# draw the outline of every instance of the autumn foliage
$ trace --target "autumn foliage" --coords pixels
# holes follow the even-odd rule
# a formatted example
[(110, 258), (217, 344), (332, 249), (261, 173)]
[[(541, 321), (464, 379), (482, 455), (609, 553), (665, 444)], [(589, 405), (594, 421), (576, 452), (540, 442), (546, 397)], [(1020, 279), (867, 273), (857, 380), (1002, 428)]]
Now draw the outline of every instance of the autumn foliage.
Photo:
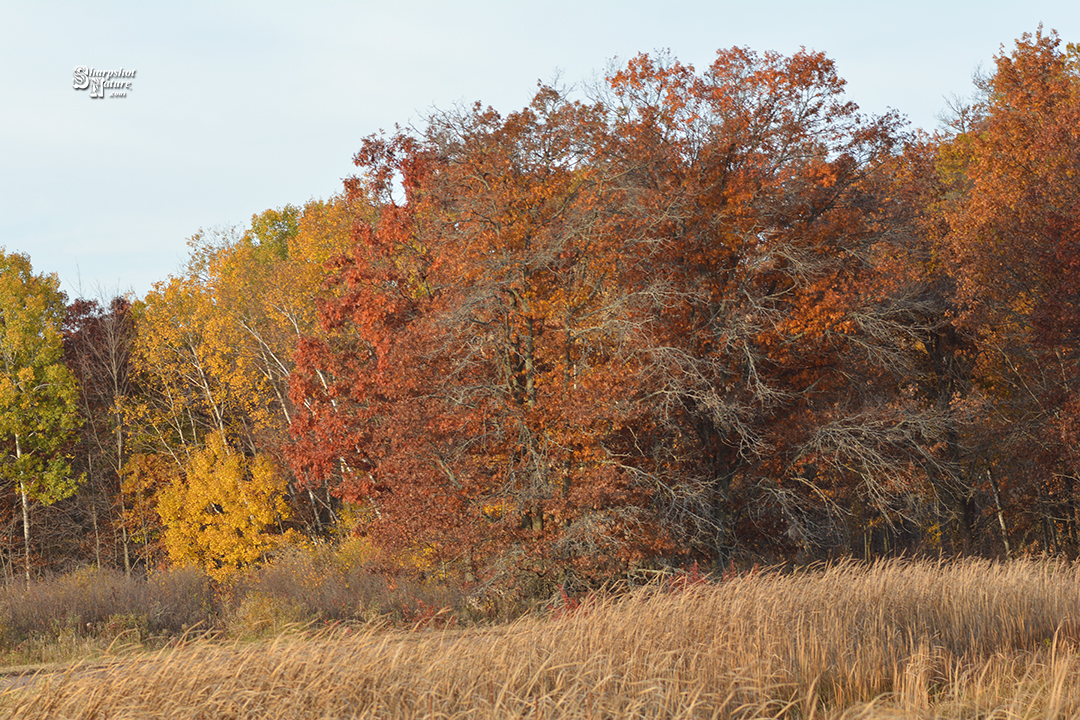
[(432, 117), (424, 134), (370, 138), (355, 159), (363, 174), (349, 189), (381, 206), (379, 217), (358, 226), (352, 254), (338, 261), (331, 281), (342, 291), (322, 306), (323, 337), (302, 342), (292, 386), (293, 403), (301, 408), (290, 454), (301, 481), (330, 482), (344, 497), (369, 509), (363, 531), (394, 545), (430, 547), (445, 563), (531, 570), (541, 577), (612, 572), (658, 558), (725, 557), (739, 547), (770, 553), (807, 549), (832, 530), (828, 515), (860, 503), (887, 515), (893, 497), (910, 491), (903, 449), (886, 436), (903, 422), (895, 391), (874, 384), (895, 373), (918, 327), (880, 277), (882, 261), (900, 244), (883, 174), (902, 135), (896, 117), (865, 119), (842, 96), (842, 83), (827, 57), (806, 51), (791, 58), (736, 49), (722, 53), (703, 75), (669, 58), (639, 57), (609, 78), (609, 94), (591, 103), (571, 100), (554, 87), (541, 87), (528, 108), (505, 117), (482, 107)]
[(198, 233), (186, 267), (140, 299), (75, 303), (68, 309), (64, 360), (81, 386), (82, 425), (62, 451), (86, 481), (75, 497), (40, 510), (40, 523), (86, 527), (80, 551), (131, 570), (164, 562), (199, 564), (226, 578), (299, 538), (322, 543), (360, 534), (384, 569), (545, 590), (673, 565), (727, 567), (733, 561), (810, 560), (835, 554), (1080, 552), (1080, 335), (1080, 54), (1042, 29), (1017, 40), (938, 134), (910, 131), (899, 115), (866, 116), (846, 96), (834, 63), (820, 52), (785, 55), (730, 48), (699, 70), (668, 54), (640, 55), (610, 70), (602, 86), (587, 93), (541, 84), (527, 107), (507, 114), (479, 105), (432, 113), (412, 128), (363, 139), (341, 196), (262, 212), (246, 228)]

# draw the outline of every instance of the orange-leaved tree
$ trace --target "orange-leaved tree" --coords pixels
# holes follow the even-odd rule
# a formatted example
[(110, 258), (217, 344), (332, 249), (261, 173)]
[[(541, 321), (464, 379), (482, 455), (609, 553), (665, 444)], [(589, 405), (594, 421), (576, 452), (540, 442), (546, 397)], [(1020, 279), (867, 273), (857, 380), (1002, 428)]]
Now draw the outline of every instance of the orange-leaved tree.
[(911, 494), (937, 427), (888, 383), (905, 372), (925, 325), (910, 290), (883, 282), (891, 252), (905, 241), (888, 171), (900, 135), (897, 118), (864, 119), (842, 98), (842, 83), (827, 57), (806, 51), (789, 58), (725, 50), (704, 75), (676, 62), (641, 56), (610, 77), (611, 94), (592, 104), (571, 101), (555, 88), (542, 87), (528, 107), (505, 117), (483, 107), (432, 116), (424, 133), (369, 139), (356, 160), (365, 173), (351, 187), (381, 208), (376, 221), (360, 227), (352, 255), (338, 264), (339, 298), (322, 306), (324, 336), (303, 341), (291, 392), (299, 412), (291, 458), (299, 477), (326, 483), (368, 508), (364, 530), (391, 544), (419, 547), (468, 567), (525, 569), (551, 580), (571, 568), (588, 575), (691, 554), (718, 559), (738, 546), (766, 552), (811, 546), (844, 531), (835, 520), (860, 503), (886, 515)]
[[(605, 443), (617, 434), (633, 393), (626, 390), (634, 362), (621, 351), (619, 260), (623, 249), (610, 221), (604, 171), (596, 162), (605, 130), (600, 108), (569, 101), (553, 88), (541, 88), (528, 108), (505, 118), (481, 108), (433, 117), (424, 138), (370, 139), (356, 159), (369, 181), (354, 186), (383, 205), (379, 219), (360, 230), (352, 257), (340, 265), (341, 298), (323, 307), (328, 339), (305, 342), (293, 387), (295, 403), (303, 408), (292, 458), (301, 475), (316, 479), (332, 478), (342, 495), (370, 503), (370, 530), (392, 545), (418, 547), (467, 568), (512, 555), (541, 576), (571, 567), (615, 565), (654, 550), (664, 540), (645, 516), (649, 493), (635, 483)], [(404, 203), (392, 197), (397, 178), (403, 180)]]
[(1080, 368), (1080, 193), (1076, 179), (1080, 170), (1080, 52), (1074, 45), (1063, 50), (1057, 34), (1041, 30), (1023, 36), (1012, 51), (998, 54), (994, 73), (980, 82), (983, 100), (968, 112), (968, 124), (944, 145), (942, 169), (959, 179), (941, 212), (949, 226), (948, 259), (958, 286), (959, 320), (977, 339), (980, 350), (974, 370), (978, 392), (969, 399), (972, 413), (980, 417), (981, 436), (994, 439), (992, 447), (980, 460), (980, 471), (1003, 529), (1007, 514), (1021, 545), (1040, 544), (1046, 551), (1080, 547), (1079, 469), (1070, 445), (1078, 402), (1075, 378)]
[(897, 203), (887, 174), (902, 135), (897, 117), (865, 118), (846, 99), (832, 60), (806, 50), (789, 57), (736, 48), (720, 52), (703, 74), (667, 57), (640, 56), (611, 76), (614, 139), (610, 155), (624, 200), (624, 225), (639, 250), (636, 302), (654, 421), (635, 435), (635, 446), (646, 450), (634, 468), (659, 490), (669, 522), (681, 532), (680, 543), (714, 559), (739, 551), (785, 553), (833, 543), (850, 534), (851, 517), (891, 518), (912, 497), (936, 426), (932, 413), (920, 413), (903, 402), (894, 382), (909, 367), (912, 346), (926, 324), (915, 310), (921, 301), (903, 284), (885, 283), (889, 259), (909, 243), (903, 204)]

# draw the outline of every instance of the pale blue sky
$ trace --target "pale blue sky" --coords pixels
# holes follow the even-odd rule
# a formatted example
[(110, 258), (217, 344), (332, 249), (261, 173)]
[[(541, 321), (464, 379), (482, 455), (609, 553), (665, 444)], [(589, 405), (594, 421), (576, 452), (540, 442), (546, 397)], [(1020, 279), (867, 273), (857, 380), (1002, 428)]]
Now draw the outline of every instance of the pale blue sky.
[[(337, 194), (363, 136), (420, 119), (429, 109), (478, 100), (506, 113), (526, 104), (539, 80), (550, 80), (558, 71), (566, 83), (592, 79), (614, 59), (663, 48), (700, 69), (708, 65), (717, 49), (736, 45), (790, 54), (803, 46), (828, 53), (848, 83), (848, 96), (870, 114), (896, 108), (917, 127), (933, 129), (949, 95), (968, 96), (976, 67), (990, 68), (998, 48), (1043, 23), (1069, 41), (1080, 41), (1080, 6), (1073, 0), (973, 1), (881, 3), (863, 1), (679, 2), (662, 11), (659, 2), (564, 0), (535, 4), (507, 0), (457, 3), (414, 0), (387, 2), (92, 2), (4, 0), (0, 7), (0, 62), (7, 72), (0, 96), (0, 246), (30, 254), (35, 270), (58, 273), (69, 295), (131, 290), (140, 295), (178, 269), (186, 256), (186, 241), (196, 230), (248, 223), (255, 212)], [(74, 67), (81, 64), (103, 70), (136, 69), (127, 98), (93, 100), (72, 87)]]

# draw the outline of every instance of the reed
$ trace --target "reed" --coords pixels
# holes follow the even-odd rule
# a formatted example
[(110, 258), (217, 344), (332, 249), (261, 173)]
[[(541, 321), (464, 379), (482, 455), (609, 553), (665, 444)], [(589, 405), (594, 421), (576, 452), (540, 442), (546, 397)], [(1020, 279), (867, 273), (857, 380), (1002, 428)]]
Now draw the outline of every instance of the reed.
[(526, 617), (508, 624), (462, 629), (399, 630), (373, 623), (317, 632), (294, 632), (255, 642), (196, 640), (148, 654), (120, 656), (106, 666), (73, 668), (9, 686), (0, 697), (0, 716), (14, 718), (511, 718), (827, 718), (925, 717), (986, 718), (1080, 717), (1077, 649), (1080, 645), (1080, 568), (1052, 561), (1018, 560), (1002, 564), (967, 559), (955, 562), (892, 561), (865, 566), (848, 562), (791, 573), (767, 572), (675, 588), (659, 585), (583, 604), (570, 614)]

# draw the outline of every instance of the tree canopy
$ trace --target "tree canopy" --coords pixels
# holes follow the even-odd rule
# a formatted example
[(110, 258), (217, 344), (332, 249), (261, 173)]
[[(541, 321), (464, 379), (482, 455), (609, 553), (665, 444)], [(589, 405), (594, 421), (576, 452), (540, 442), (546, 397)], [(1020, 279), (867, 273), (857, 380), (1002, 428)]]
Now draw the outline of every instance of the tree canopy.
[(113, 553), (128, 570), (166, 560), (203, 566), (223, 580), (299, 538), (320, 542), (360, 534), (392, 568), (524, 588), (592, 582), (667, 565), (816, 559), (840, 554), (1080, 552), (1080, 138), (1080, 49), (1041, 29), (1001, 51), (971, 100), (938, 133), (912, 132), (897, 113), (869, 117), (852, 102), (832, 60), (820, 52), (777, 53), (728, 48), (699, 70), (666, 53), (642, 54), (611, 68), (600, 87), (584, 92), (540, 84), (526, 107), (504, 113), (480, 104), (430, 113), (413, 126), (363, 138), (340, 196), (259, 212), (246, 227), (197, 233), (186, 265), (142, 298), (76, 302), (66, 311), (55, 277), (33, 275), (25, 256), (2, 255), (0, 416), (1, 472), (25, 511), (69, 497), (84, 472), (87, 486), (56, 510), (92, 537), (97, 564)]

